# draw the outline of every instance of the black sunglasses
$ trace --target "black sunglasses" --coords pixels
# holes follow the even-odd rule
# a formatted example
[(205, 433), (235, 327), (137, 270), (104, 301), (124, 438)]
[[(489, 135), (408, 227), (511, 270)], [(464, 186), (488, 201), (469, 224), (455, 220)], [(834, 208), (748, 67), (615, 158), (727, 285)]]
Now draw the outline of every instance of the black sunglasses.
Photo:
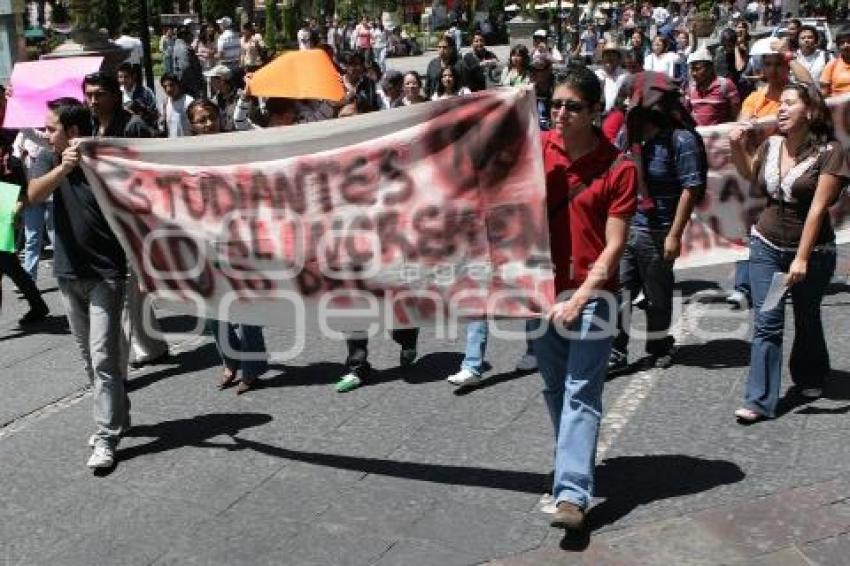
[(557, 110), (564, 109), (569, 112), (576, 113), (583, 111), (587, 106), (586, 104), (575, 100), (563, 99), (552, 99), (551, 104), (551, 110)]

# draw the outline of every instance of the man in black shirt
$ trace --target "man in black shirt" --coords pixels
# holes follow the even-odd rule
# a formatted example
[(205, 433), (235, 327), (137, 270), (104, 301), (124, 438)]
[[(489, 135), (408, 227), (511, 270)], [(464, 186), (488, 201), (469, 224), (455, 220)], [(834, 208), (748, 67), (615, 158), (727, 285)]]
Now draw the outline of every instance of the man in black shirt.
[(80, 348), (86, 371), (94, 389), (94, 411), (96, 431), (88, 441), (94, 450), (87, 464), (91, 468), (109, 468), (114, 465), (115, 449), (122, 435), (129, 426), (129, 401), (125, 388), (129, 339), (126, 325), (122, 324), (122, 312), (126, 294), (127, 260), (122, 248), (107, 222), (79, 166), (80, 153), (73, 140), (92, 135), (92, 117), (89, 110), (73, 98), (64, 98), (49, 102), (46, 125), (49, 141), (60, 164), (46, 174), (30, 182), (27, 193), (30, 202), (39, 203), (54, 194), (55, 241), (54, 270), (68, 313), (70, 325)]
[(442, 69), (449, 66), (454, 67), (458, 75), (461, 79), (458, 88), (465, 87), (469, 87), (469, 74), (462, 60), (459, 58), (457, 49), (453, 38), (447, 35), (445, 35), (439, 39), (438, 46), (438, 56), (430, 61), (426, 71), (424, 88), (426, 96), (430, 99), (436, 91), (441, 79)]
[[(142, 119), (123, 108), (120, 87), (117, 77), (108, 73), (98, 72), (86, 76), (82, 84), (87, 105), (92, 110), (92, 132), (95, 137), (148, 138), (153, 136), (153, 131)], [(161, 337), (161, 332), (151, 304), (145, 302), (145, 298), (139, 287), (138, 278), (131, 272), (128, 285), (126, 312), (132, 335), (131, 350), (131, 365), (137, 367), (168, 359), (168, 344)], [(146, 320), (151, 327), (145, 326)]]
[(93, 135), (101, 137), (115, 137), (148, 138), (153, 136), (153, 132), (142, 119), (123, 108), (121, 89), (117, 79), (114, 75), (100, 72), (87, 75), (82, 83), (87, 106), (91, 109)]
[(485, 74), (495, 67), (499, 64), (498, 57), (491, 51), (487, 49), (484, 36), (481, 31), (476, 31), (473, 36), (472, 43), (472, 50), (466, 53), (463, 57), (463, 63), (467, 73), (469, 82), (468, 87), (473, 92), (486, 89), (487, 84)]

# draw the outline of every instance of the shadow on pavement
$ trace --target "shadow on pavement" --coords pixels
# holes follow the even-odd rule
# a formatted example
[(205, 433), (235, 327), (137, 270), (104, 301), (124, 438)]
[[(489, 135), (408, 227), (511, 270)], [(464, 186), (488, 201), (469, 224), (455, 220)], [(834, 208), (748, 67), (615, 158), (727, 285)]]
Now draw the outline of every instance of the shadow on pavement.
[(703, 344), (685, 344), (677, 347), (673, 364), (708, 369), (721, 369), (747, 367), (750, 362), (750, 352), (751, 346), (749, 341), (737, 339), (719, 339)]
[[(842, 407), (819, 407), (814, 405), (819, 400), (803, 397), (800, 393), (799, 388), (792, 386), (779, 401), (777, 405), (777, 417), (784, 415), (804, 405), (806, 407), (796, 412), (798, 414), (814, 415), (819, 414), (845, 414), (850, 412), (850, 405)], [(822, 398), (837, 401), (843, 401), (850, 400), (850, 372), (839, 370), (832, 370), (825, 381)]]
[(292, 450), (236, 437), (233, 439), (239, 447), (250, 449), (272, 456), (289, 460), (336, 468), (386, 476), (445, 484), (484, 487), (530, 493), (540, 493), (546, 474), (529, 472), (465, 466), (396, 461), (392, 460)]
[(214, 344), (207, 343), (194, 350), (180, 353), (169, 360), (167, 367), (138, 375), (130, 374), (126, 388), (129, 393), (148, 386), (159, 381), (176, 375), (204, 370), (222, 364)]
[(834, 282), (829, 284), (825, 291), (824, 296), (828, 296), (835, 295), (843, 293), (850, 293), (850, 285), (842, 282)]
[(638, 507), (655, 501), (703, 492), (719, 486), (740, 482), (746, 475), (736, 463), (723, 460), (711, 460), (682, 455), (648, 455), (644, 456), (627, 456), (608, 458), (596, 467), (596, 496), (606, 499), (589, 510), (587, 517), (588, 527), (592, 531), (616, 522), (626, 516)]
[(704, 293), (707, 291), (714, 291), (720, 298), (721, 294), (724, 298), (726, 294), (721, 288), (717, 282), (708, 280), (689, 279), (676, 282), (673, 289), (681, 292), (683, 297), (688, 298), (699, 293)]
[(144, 444), (118, 449), (117, 460), (123, 462), (139, 456), (177, 449), (188, 446), (237, 450), (244, 447), (239, 442), (217, 443), (208, 440), (221, 435), (235, 436), (242, 430), (266, 424), (273, 420), (270, 415), (259, 413), (212, 413), (189, 418), (162, 422), (152, 425), (133, 426), (127, 433), (126, 437), (154, 437), (152, 441)]
[[(372, 369), (368, 377), (363, 380), (363, 387), (375, 385), (396, 380), (400, 380), (410, 384), (422, 384), (442, 380), (455, 371), (463, 357), (462, 354), (451, 352), (438, 352), (425, 355), (415, 361), (413, 365), (405, 367), (398, 366), (382, 370)], [(286, 366), (283, 372), (270, 378), (261, 380), (260, 387), (264, 388), (327, 385), (336, 383), (348, 371), (344, 363), (320, 362), (302, 366)]]
[(463, 386), (457, 387), (454, 391), (455, 396), (465, 396), (475, 391), (484, 389), (531, 375), (539, 373), (537, 369), (524, 371), (516, 370), (505, 372), (485, 377), (485, 379), (475, 385)]
[(42, 321), (30, 324), (24, 327), (18, 327), (11, 333), (4, 336), (0, 336), (0, 342), (34, 334), (46, 334), (61, 335), (70, 334), (70, 331), (66, 315), (49, 315)]

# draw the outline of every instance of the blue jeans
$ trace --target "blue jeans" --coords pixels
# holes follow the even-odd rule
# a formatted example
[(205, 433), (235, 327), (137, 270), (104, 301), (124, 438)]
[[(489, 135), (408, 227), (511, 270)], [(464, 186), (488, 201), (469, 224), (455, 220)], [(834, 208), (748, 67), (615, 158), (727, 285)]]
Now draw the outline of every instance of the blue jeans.
[(267, 370), (267, 355), (261, 326), (238, 324), (214, 320), (209, 320), (208, 324), (210, 331), (213, 335), (217, 349), (226, 368), (235, 372), (242, 370), (242, 379), (252, 380)]
[(25, 238), (24, 251), (24, 270), (29, 274), (33, 281), (37, 283), (38, 265), (43, 247), (43, 231), (46, 223), (51, 242), (55, 241), (53, 221), (53, 204), (51, 200), (37, 204), (30, 204), (24, 210), (23, 218)]
[[(484, 320), (482, 321), (473, 321), (467, 324), (467, 338), (464, 358), (461, 367), (469, 370), (479, 376), (483, 371), (484, 361), (489, 332), (488, 327), (488, 322)], [(534, 333), (539, 328), (540, 322), (540, 318), (526, 319), (526, 334)], [(527, 338), (526, 354), (531, 355), (535, 354), (533, 340)]]
[(749, 260), (741, 260), (736, 262), (735, 267), (735, 273), (734, 290), (741, 292), (746, 296), (748, 300), (751, 300), (750, 275), (750, 269)]
[[(549, 323), (545, 333), (536, 342), (538, 365), (545, 384), (543, 393), (554, 429), (555, 441), (555, 470), (553, 492), (556, 502), (567, 501), (584, 508), (588, 507), (592, 499), (596, 449), (602, 413), (602, 395), (612, 343), (612, 305), (604, 299), (594, 299), (587, 303), (580, 317), (568, 327), (574, 336), (566, 337), (559, 334), (555, 325)], [(588, 336), (593, 331), (597, 336)]]
[[(745, 391), (745, 407), (770, 417), (775, 416), (781, 385), (783, 331), (785, 315), (785, 297), (770, 311), (760, 312), (775, 272), (787, 272), (795, 256), (795, 252), (775, 250), (754, 235), (750, 241), (750, 278), (754, 307), (754, 325), (750, 368)], [(793, 302), (795, 332), (790, 361), (791, 380), (800, 387), (821, 387), (831, 367), (823, 330), (820, 307), (823, 296), (836, 267), (836, 253), (834, 249), (828, 250), (816, 250), (810, 255), (806, 277), (790, 289)]]

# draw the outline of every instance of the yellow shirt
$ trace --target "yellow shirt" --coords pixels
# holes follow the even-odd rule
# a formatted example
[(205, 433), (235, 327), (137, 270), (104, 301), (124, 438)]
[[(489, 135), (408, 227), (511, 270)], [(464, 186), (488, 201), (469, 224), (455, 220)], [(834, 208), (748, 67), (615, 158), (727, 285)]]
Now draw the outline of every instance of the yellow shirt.
[(833, 96), (850, 92), (850, 64), (845, 62), (843, 58), (839, 56), (828, 63), (821, 74), (819, 83), (829, 85), (830, 89), (830, 96)]

